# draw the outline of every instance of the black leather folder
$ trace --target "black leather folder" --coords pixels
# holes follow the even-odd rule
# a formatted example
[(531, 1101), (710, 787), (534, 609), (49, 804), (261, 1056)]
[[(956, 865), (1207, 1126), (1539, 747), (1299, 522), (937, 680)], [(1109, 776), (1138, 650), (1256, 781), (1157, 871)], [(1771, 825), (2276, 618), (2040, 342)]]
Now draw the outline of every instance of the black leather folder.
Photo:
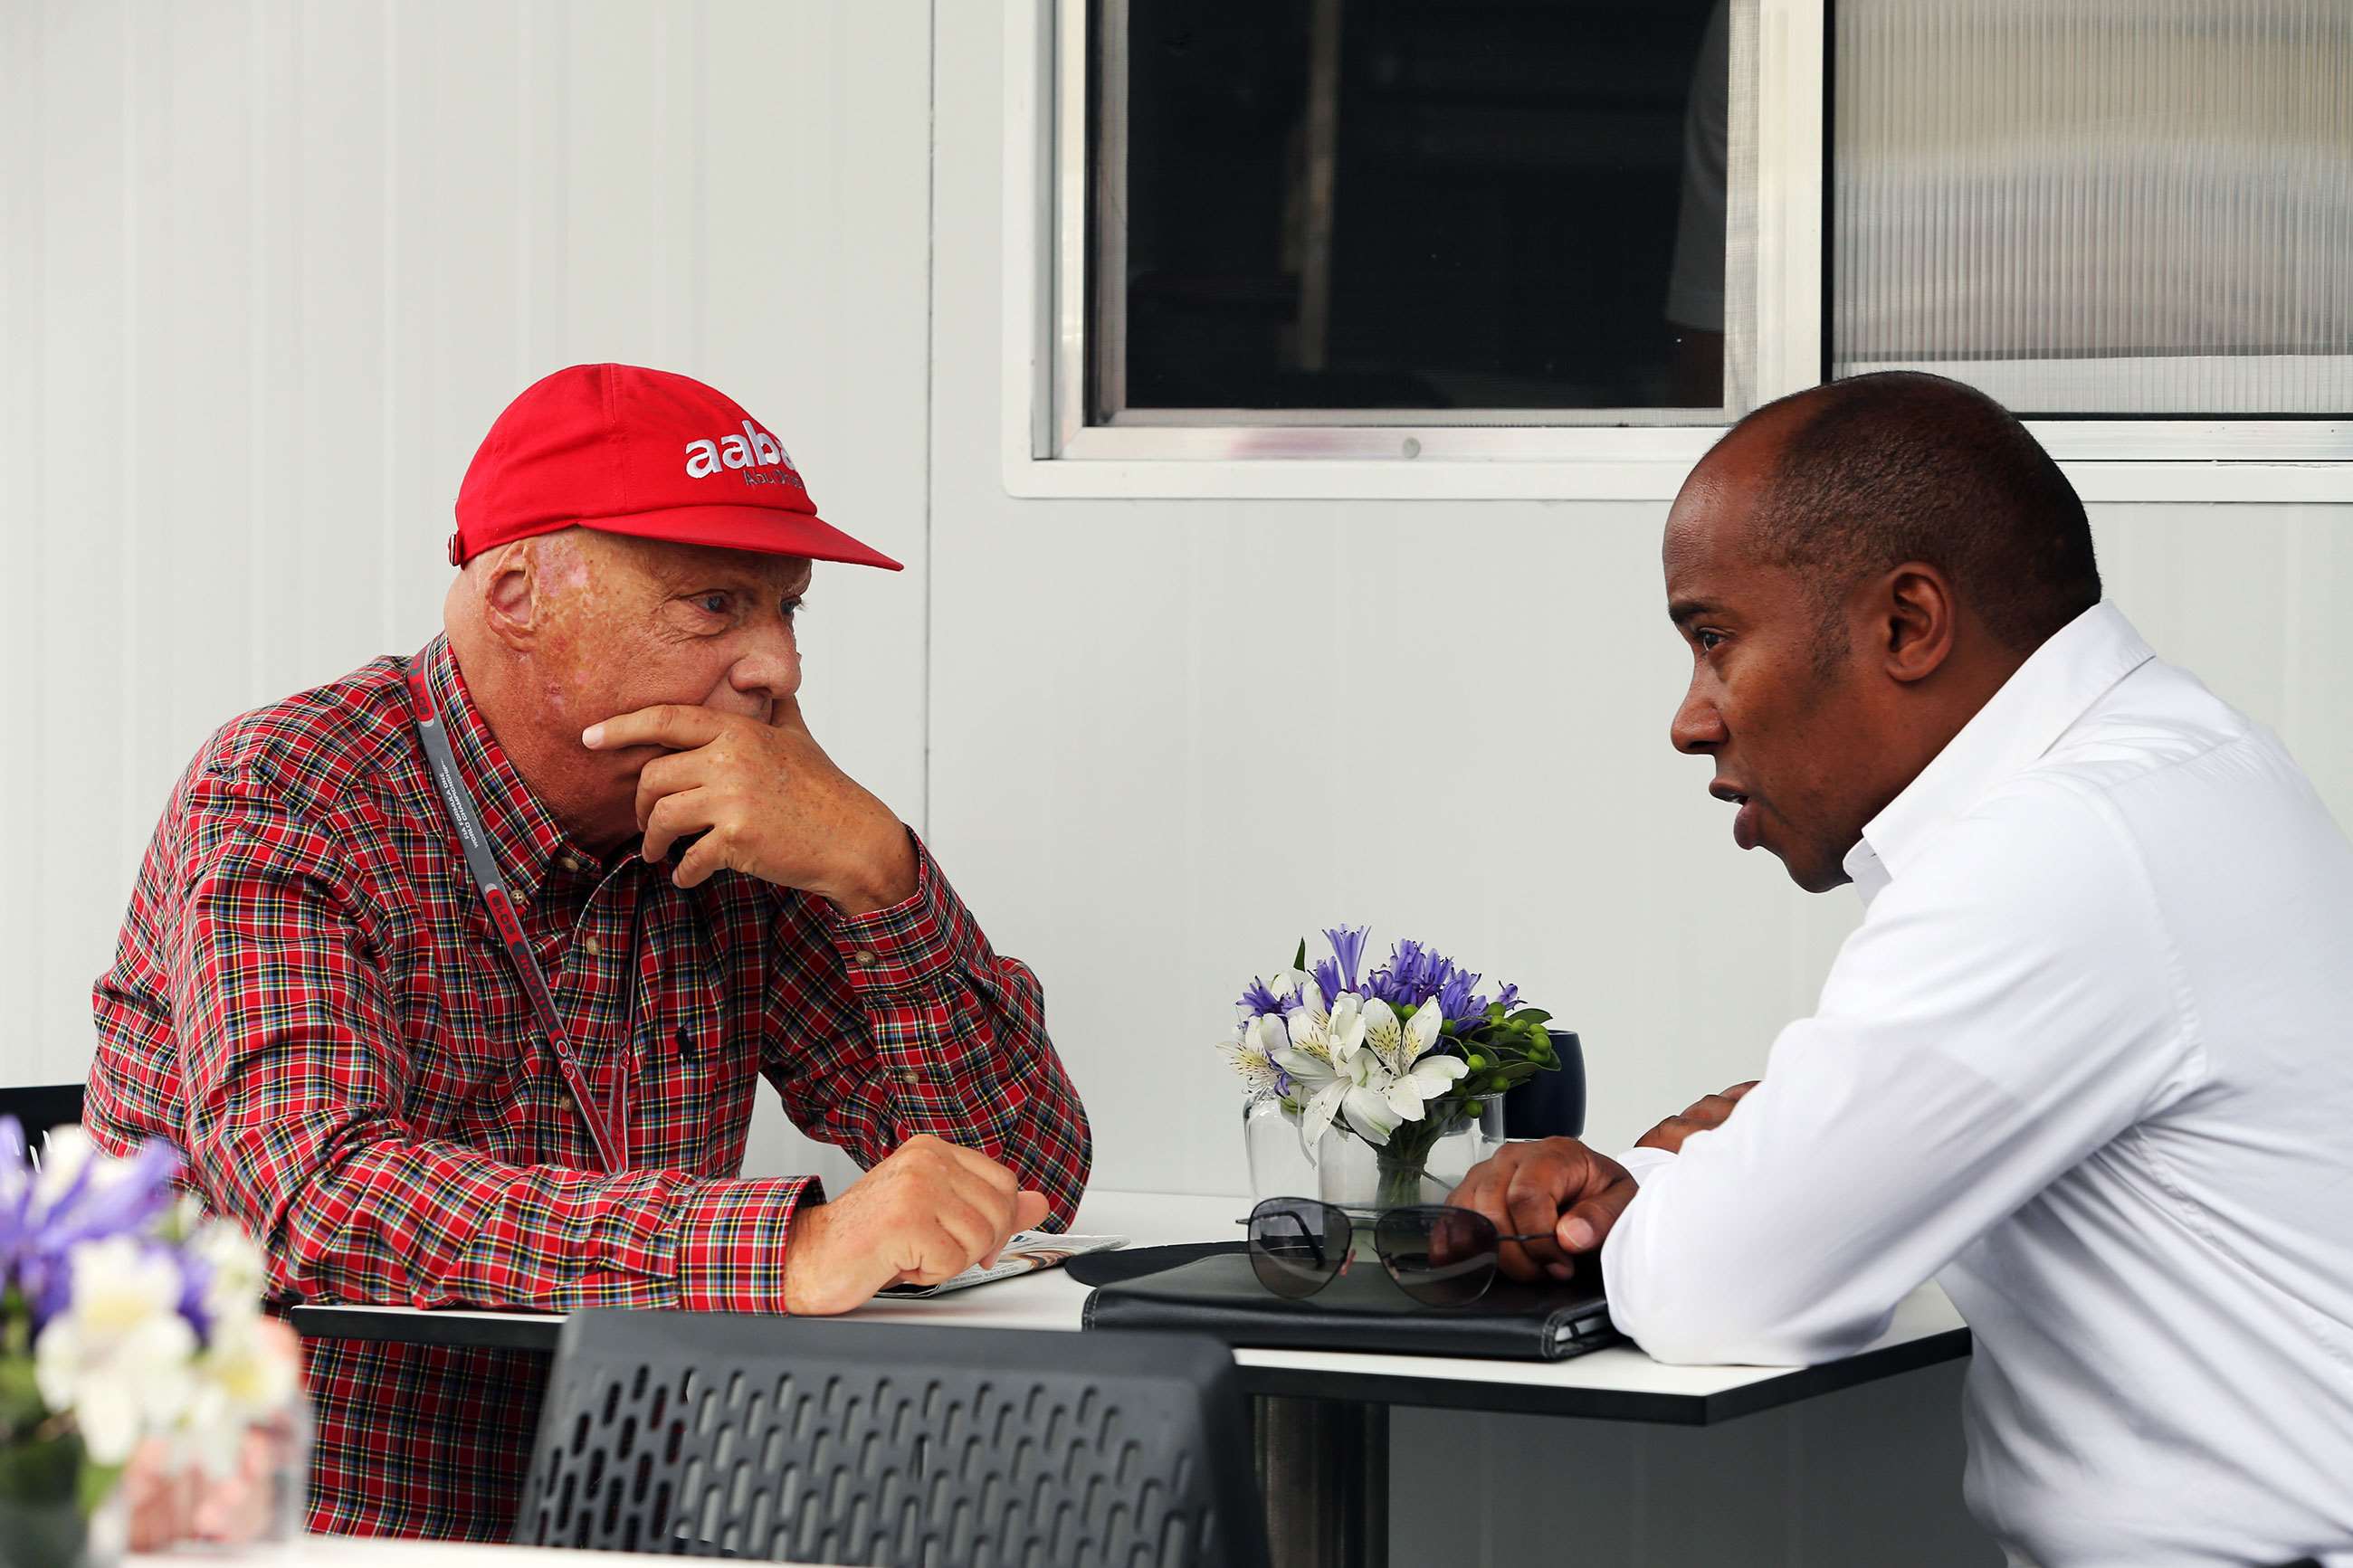
[(1526, 1286), (1499, 1279), (1483, 1298), (1466, 1308), (1432, 1308), (1408, 1298), (1374, 1265), (1359, 1265), (1311, 1298), (1293, 1300), (1271, 1294), (1257, 1280), (1245, 1256), (1230, 1252), (1186, 1261), (1167, 1269), (1101, 1285), (1088, 1298), (1082, 1321), (1089, 1329), (1180, 1330), (1208, 1333), (1232, 1345), (1504, 1359), (1557, 1361), (1624, 1342), (1609, 1320), (1599, 1281), (1578, 1279), (1557, 1286)]

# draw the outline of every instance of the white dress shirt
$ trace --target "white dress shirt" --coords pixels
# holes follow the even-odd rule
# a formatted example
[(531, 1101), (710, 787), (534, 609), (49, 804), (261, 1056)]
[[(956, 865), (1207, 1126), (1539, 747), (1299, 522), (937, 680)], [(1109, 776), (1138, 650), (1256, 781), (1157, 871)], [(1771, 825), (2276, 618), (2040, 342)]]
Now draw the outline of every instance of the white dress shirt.
[(1826, 979), (1817, 1013), (1779, 1034), (1762, 1080), (1721, 1128), (1689, 1137), (1679, 1155), (1637, 1149), (1624, 1158), (1642, 1186), (1604, 1246), (1613, 1317), (1650, 1354), (1672, 1363), (1811, 1363), (1856, 1352), (1883, 1331), (1897, 1300), (1934, 1276), (1974, 1330), (1965, 1415), (1968, 1505), (2009, 1552), (2050, 1568), (2273, 1563), (2311, 1554), (2353, 1565), (2353, 848), (2278, 740), (2154, 655), (2119, 612), (2102, 604), (2050, 639), (1901, 795), (1870, 823), (1844, 863), (1867, 909)]

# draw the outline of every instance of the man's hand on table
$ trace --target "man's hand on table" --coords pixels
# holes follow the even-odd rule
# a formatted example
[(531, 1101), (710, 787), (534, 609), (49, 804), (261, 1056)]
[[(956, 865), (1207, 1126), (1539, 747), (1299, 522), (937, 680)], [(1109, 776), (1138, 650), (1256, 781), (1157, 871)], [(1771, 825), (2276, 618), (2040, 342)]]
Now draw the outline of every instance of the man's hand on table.
[[(1524, 1281), (1572, 1277), (1575, 1256), (1598, 1250), (1639, 1186), (1623, 1166), (1569, 1137), (1511, 1143), (1471, 1171), (1449, 1199), (1451, 1205), (1475, 1210), (1492, 1221), (1501, 1233), (1550, 1237), (1501, 1246), (1498, 1265), (1506, 1277)], [(1749, 1080), (1704, 1098), (1656, 1125), (1636, 1146), (1678, 1152), (1688, 1135), (1722, 1125), (1757, 1080)]]
[(584, 731), (583, 744), (600, 752), (659, 747), (639, 773), (635, 809), (646, 862), (659, 863), (681, 837), (699, 834), (672, 876), (678, 886), (691, 887), (728, 868), (826, 898), (852, 917), (888, 907), (912, 895), (917, 885), (916, 856), (904, 826), (882, 803), (837, 767), (810, 734), (795, 697), (779, 701), (769, 722), (697, 705), (660, 704), (608, 720)]
[(1757, 1086), (1757, 1080), (1751, 1080), (1732, 1086), (1720, 1094), (1709, 1095), (1692, 1104), (1679, 1116), (1671, 1116), (1656, 1125), (1637, 1142), (1637, 1146), (1679, 1152), (1684, 1141), (1691, 1133), (1714, 1129), (1727, 1120), (1741, 1099)]
[(973, 1266), (992, 1264), (1011, 1235), (1041, 1224), (1049, 1209), (1043, 1194), (1021, 1189), (1013, 1172), (986, 1156), (926, 1134), (909, 1140), (833, 1201), (802, 1206), (792, 1221), (785, 1270), (786, 1309), (795, 1315), (828, 1315), (850, 1310), (892, 1283), (938, 1284)]
[(1639, 1188), (1623, 1166), (1570, 1137), (1511, 1143), (1472, 1170), (1451, 1196), (1450, 1204), (1482, 1213), (1503, 1233), (1538, 1237), (1535, 1241), (1504, 1243), (1498, 1264), (1504, 1276), (1525, 1282), (1568, 1279), (1574, 1272), (1573, 1255), (1595, 1251)]

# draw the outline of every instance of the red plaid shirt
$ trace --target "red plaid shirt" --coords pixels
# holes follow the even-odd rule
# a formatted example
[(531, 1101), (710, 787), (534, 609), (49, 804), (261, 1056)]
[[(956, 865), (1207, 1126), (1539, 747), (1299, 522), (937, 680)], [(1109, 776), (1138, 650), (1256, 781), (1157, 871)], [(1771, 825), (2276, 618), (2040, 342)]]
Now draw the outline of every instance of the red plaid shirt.
[[(417, 655), (581, 1063), (602, 1096), (628, 1074), (628, 1170), (605, 1173), (423, 765), (404, 681), (412, 660), (393, 658), (233, 722), (205, 745), (176, 786), (142, 865), (111, 969), (99, 981), (87, 1119), (96, 1141), (115, 1151), (159, 1136), (187, 1151), (191, 1188), (265, 1241), (274, 1299), (565, 1309), (600, 1305), (782, 1311), (787, 1237), (797, 1204), (823, 1199), (811, 1178), (739, 1178), (757, 1077), (769, 1079), (797, 1124), (871, 1164), (913, 1134), (935, 1133), (1007, 1162), (1068, 1223), (1090, 1170), (1088, 1124), (1046, 1033), (1039, 983), (1020, 963), (997, 955), (921, 847), (919, 890), (891, 910), (845, 919), (823, 900), (729, 872), (683, 891), (629, 852), (602, 859), (569, 838), (516, 773), (468, 698), (445, 639)], [(318, 1341), (308, 1351), (318, 1421), (311, 1526), (331, 1531), (508, 1538), (532, 1441), (545, 1364), (531, 1353)]]

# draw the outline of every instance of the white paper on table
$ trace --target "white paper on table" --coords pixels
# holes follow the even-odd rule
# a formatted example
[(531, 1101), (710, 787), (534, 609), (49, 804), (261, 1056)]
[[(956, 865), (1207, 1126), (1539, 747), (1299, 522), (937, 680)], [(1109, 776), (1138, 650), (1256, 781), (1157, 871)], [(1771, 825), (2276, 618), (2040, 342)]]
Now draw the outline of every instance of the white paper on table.
[(1113, 1236), (1074, 1236), (1029, 1231), (1016, 1233), (1008, 1242), (995, 1265), (986, 1269), (976, 1266), (936, 1285), (901, 1284), (883, 1288), (881, 1296), (904, 1299), (929, 1297), (1057, 1266), (1078, 1255), (1125, 1247), (1128, 1237)]

